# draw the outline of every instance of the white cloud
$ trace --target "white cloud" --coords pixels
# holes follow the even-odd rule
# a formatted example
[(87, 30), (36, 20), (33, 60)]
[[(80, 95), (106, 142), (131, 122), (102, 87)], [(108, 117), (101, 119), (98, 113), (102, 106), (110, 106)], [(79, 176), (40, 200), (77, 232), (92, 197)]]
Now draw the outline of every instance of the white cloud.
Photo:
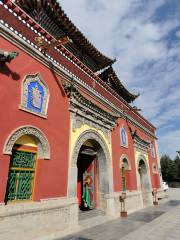
[(162, 156), (162, 153), (167, 153), (169, 154), (171, 158), (175, 158), (176, 154), (177, 155), (176, 151), (180, 151), (180, 143), (179, 145), (180, 139), (180, 130), (170, 130), (172, 131), (165, 133), (167, 134), (162, 135), (160, 139), (158, 140), (159, 146), (159, 150)]
[(180, 38), (180, 31), (177, 31), (176, 34), (177, 37)]
[[(111, 0), (78, 0), (72, 5), (72, 0), (61, 0), (60, 3), (69, 17), (80, 29), (91, 42), (106, 55), (112, 58), (116, 57), (117, 61), (114, 66), (122, 82), (132, 91), (140, 92), (142, 94), (135, 103), (143, 110), (143, 114), (161, 129), (172, 125), (172, 120), (180, 121), (180, 106), (179, 102), (180, 98), (180, 67), (180, 43), (173, 41), (170, 33), (180, 26), (180, 21), (178, 15), (178, 8), (174, 9), (173, 15), (161, 16), (161, 20), (157, 21), (154, 20), (154, 15), (159, 8), (168, 2), (164, 0), (155, 1), (149, 0)], [(168, 145), (168, 138), (163, 136), (163, 141), (160, 141), (160, 146), (165, 140)], [(180, 31), (177, 31), (175, 36), (180, 37)], [(178, 134), (180, 127), (176, 125)], [(171, 47), (169, 44), (169, 38), (171, 41)], [(174, 137), (169, 135), (171, 139)]]

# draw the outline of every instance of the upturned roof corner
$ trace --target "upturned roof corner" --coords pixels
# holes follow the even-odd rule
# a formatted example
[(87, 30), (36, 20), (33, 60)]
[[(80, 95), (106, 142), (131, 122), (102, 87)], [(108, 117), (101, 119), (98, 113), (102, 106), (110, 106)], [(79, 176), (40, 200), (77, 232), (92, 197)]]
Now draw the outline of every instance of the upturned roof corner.
[(126, 101), (129, 103), (133, 102), (140, 94), (134, 94), (128, 91), (124, 86), (118, 77), (114, 70), (112, 66), (110, 66), (107, 68), (102, 72), (98, 75), (101, 79), (105, 82), (120, 96)]

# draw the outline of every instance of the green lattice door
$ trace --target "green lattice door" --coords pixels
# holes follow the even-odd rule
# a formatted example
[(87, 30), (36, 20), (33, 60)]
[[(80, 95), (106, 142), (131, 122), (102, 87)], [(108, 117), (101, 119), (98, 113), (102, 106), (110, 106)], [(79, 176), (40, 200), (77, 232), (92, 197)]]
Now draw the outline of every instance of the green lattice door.
[(16, 150), (13, 150), (12, 157), (11, 157), (9, 174), (6, 195), (6, 201), (30, 200), (32, 199), (33, 186), (35, 170), (36, 157), (36, 153), (29, 152)]

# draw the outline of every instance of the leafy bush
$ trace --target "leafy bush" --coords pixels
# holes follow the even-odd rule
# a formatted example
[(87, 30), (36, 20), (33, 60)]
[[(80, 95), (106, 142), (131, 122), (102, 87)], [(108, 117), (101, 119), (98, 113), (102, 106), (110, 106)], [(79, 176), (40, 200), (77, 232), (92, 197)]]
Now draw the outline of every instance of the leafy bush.
[(168, 182), (171, 181), (180, 181), (180, 160), (179, 156), (175, 156), (177, 157), (173, 160), (167, 155), (163, 155), (161, 158), (160, 162), (161, 164), (161, 168), (162, 176), (163, 180)]

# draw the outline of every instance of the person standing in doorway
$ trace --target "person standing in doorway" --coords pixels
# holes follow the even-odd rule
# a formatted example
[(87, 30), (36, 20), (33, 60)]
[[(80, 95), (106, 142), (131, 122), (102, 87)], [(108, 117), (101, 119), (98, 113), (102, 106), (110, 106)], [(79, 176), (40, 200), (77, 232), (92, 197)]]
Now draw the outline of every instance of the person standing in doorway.
[(83, 200), (83, 204), (84, 210), (89, 210), (90, 208), (90, 195), (88, 187), (88, 182), (85, 182), (85, 186), (82, 198)]

